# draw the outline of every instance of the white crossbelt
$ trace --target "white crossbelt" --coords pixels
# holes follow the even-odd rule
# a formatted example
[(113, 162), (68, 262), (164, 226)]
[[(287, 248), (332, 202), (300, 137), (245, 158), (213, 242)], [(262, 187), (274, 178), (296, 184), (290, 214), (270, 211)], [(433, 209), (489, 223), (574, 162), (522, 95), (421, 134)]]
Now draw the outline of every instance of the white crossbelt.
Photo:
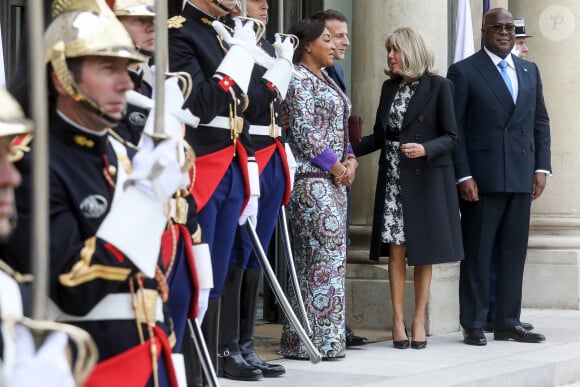
[(250, 125), (249, 131), (251, 135), (270, 136), (275, 138), (281, 136), (281, 129), (280, 127), (276, 125), (276, 128), (275, 133), (271, 133), (271, 126), (261, 125)]
[[(98, 303), (88, 314), (81, 316), (70, 315), (63, 312), (51, 301), (48, 308), (57, 315), (51, 317), (57, 321), (61, 322), (78, 321), (120, 320), (130, 320), (135, 319), (135, 312), (132, 307), (132, 298), (131, 294), (125, 293), (120, 293), (116, 294), (109, 294)], [(158, 296), (156, 303), (155, 317), (157, 321), (164, 321), (163, 307), (161, 299)]]
[(230, 118), (229, 117), (221, 116), (216, 116), (213, 120), (206, 124), (199, 124), (199, 126), (205, 126), (219, 128), (229, 130), (231, 130), (230, 122)]

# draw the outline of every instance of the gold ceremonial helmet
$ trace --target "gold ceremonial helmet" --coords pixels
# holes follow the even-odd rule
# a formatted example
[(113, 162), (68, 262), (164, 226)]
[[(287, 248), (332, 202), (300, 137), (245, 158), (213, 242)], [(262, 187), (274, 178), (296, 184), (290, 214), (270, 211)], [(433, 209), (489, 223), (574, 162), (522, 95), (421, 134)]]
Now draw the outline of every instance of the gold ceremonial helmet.
[(56, 17), (51, 23), (45, 33), (46, 53), (45, 61), (53, 63), (55, 58), (62, 57), (66, 59), (87, 56), (106, 56), (124, 58), (134, 61), (141, 62), (147, 59), (135, 50), (132, 39), (124, 27), (109, 10), (108, 14), (104, 12), (99, 14), (91, 12), (81, 11), (66, 12)]
[(98, 56), (124, 58), (134, 62), (142, 62), (148, 59), (137, 51), (130, 36), (124, 27), (108, 7), (101, 13), (82, 11), (66, 11), (58, 15), (50, 24), (45, 33), (45, 39), (46, 49), (45, 62), (50, 63), (54, 72), (62, 85), (75, 100), (85, 103), (94, 110), (102, 113), (101, 108), (90, 98), (81, 92), (74, 81), (67, 64), (67, 59), (89, 56)]
[(63, 13), (67, 12), (82, 11), (91, 12), (97, 14), (111, 14), (112, 12), (105, 0), (54, 0), (51, 5), (51, 18), (53, 19)]
[(112, 5), (113, 11), (117, 16), (146, 16), (155, 17), (155, 9), (154, 0), (115, 0)]
[(14, 97), (9, 92), (2, 88), (0, 88), (0, 137), (17, 135), (31, 133), (33, 128), (32, 121), (26, 118), (20, 106)]

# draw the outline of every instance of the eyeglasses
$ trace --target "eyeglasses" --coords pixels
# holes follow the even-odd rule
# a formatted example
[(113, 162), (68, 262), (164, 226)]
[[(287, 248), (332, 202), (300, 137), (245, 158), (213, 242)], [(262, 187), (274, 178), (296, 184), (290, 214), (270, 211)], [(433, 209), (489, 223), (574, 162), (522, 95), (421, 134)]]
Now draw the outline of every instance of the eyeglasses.
[(517, 27), (513, 24), (489, 24), (491, 25), (486, 25), (487, 28), (491, 28), (492, 29), (494, 33), (500, 33), (505, 29), (507, 33), (512, 33), (515, 31), (515, 27)]

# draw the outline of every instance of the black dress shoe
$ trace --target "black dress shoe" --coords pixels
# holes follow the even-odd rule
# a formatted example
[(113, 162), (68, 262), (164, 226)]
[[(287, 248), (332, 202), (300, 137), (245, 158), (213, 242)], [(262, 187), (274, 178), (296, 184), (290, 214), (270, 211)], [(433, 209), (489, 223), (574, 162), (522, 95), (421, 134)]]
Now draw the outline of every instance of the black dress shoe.
[(521, 327), (528, 331), (530, 331), (534, 329), (534, 326), (530, 323), (524, 322), (520, 322)]
[(463, 330), (464, 342), (465, 344), (477, 346), (484, 346), (487, 344), (487, 340), (483, 331), (483, 329), (479, 328), (464, 328)]
[(541, 334), (537, 333), (530, 332), (525, 329), (520, 325), (504, 330), (500, 330), (496, 329), (494, 333), (494, 340), (514, 340), (519, 342), (532, 343), (539, 343), (545, 341), (545, 336)]
[(282, 375), (286, 373), (285, 367), (279, 364), (270, 363), (266, 362), (259, 358), (255, 352), (252, 352), (247, 354), (243, 354), (244, 359), (248, 364), (257, 368), (261, 370), (264, 377), (274, 377)]
[(369, 340), (365, 337), (357, 336), (353, 334), (347, 334), (346, 337), (346, 344), (347, 348), (352, 347), (358, 346), (362, 346), (368, 344), (369, 344)]
[[(483, 329), (485, 333), (493, 333), (494, 331), (494, 322), (492, 321), (486, 321), (486, 323)], [(524, 322), (520, 322), (520, 324), (525, 330), (530, 331), (534, 329), (534, 326), (530, 323)]]
[(222, 369), (224, 377), (232, 380), (249, 381), (256, 381), (261, 379), (263, 375), (261, 370), (253, 366), (248, 364), (240, 353), (231, 353), (227, 356), (223, 357), (223, 365)]

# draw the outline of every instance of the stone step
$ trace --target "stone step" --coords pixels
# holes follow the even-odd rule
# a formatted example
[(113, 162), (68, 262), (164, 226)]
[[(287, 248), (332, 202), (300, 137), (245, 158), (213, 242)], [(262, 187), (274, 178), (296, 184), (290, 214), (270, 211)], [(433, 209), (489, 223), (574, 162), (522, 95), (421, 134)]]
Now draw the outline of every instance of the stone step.
[[(376, 386), (465, 386), (476, 387), (509, 386), (513, 387), (560, 386), (580, 382), (580, 310), (555, 310), (523, 309), (521, 319), (533, 323), (538, 331), (546, 335), (547, 342), (539, 344), (528, 344), (493, 340), (493, 334), (487, 334), (488, 344), (485, 348), (463, 345), (461, 332), (430, 336), (427, 348), (421, 351), (394, 349), (390, 340), (348, 350), (345, 358), (313, 364), (307, 361), (277, 359), (277, 363), (284, 365), (288, 373), (281, 377), (264, 379), (260, 382), (265, 386), (315, 386), (319, 387)], [(219, 379), (221, 386), (255, 386), (257, 382), (243, 382)]]

